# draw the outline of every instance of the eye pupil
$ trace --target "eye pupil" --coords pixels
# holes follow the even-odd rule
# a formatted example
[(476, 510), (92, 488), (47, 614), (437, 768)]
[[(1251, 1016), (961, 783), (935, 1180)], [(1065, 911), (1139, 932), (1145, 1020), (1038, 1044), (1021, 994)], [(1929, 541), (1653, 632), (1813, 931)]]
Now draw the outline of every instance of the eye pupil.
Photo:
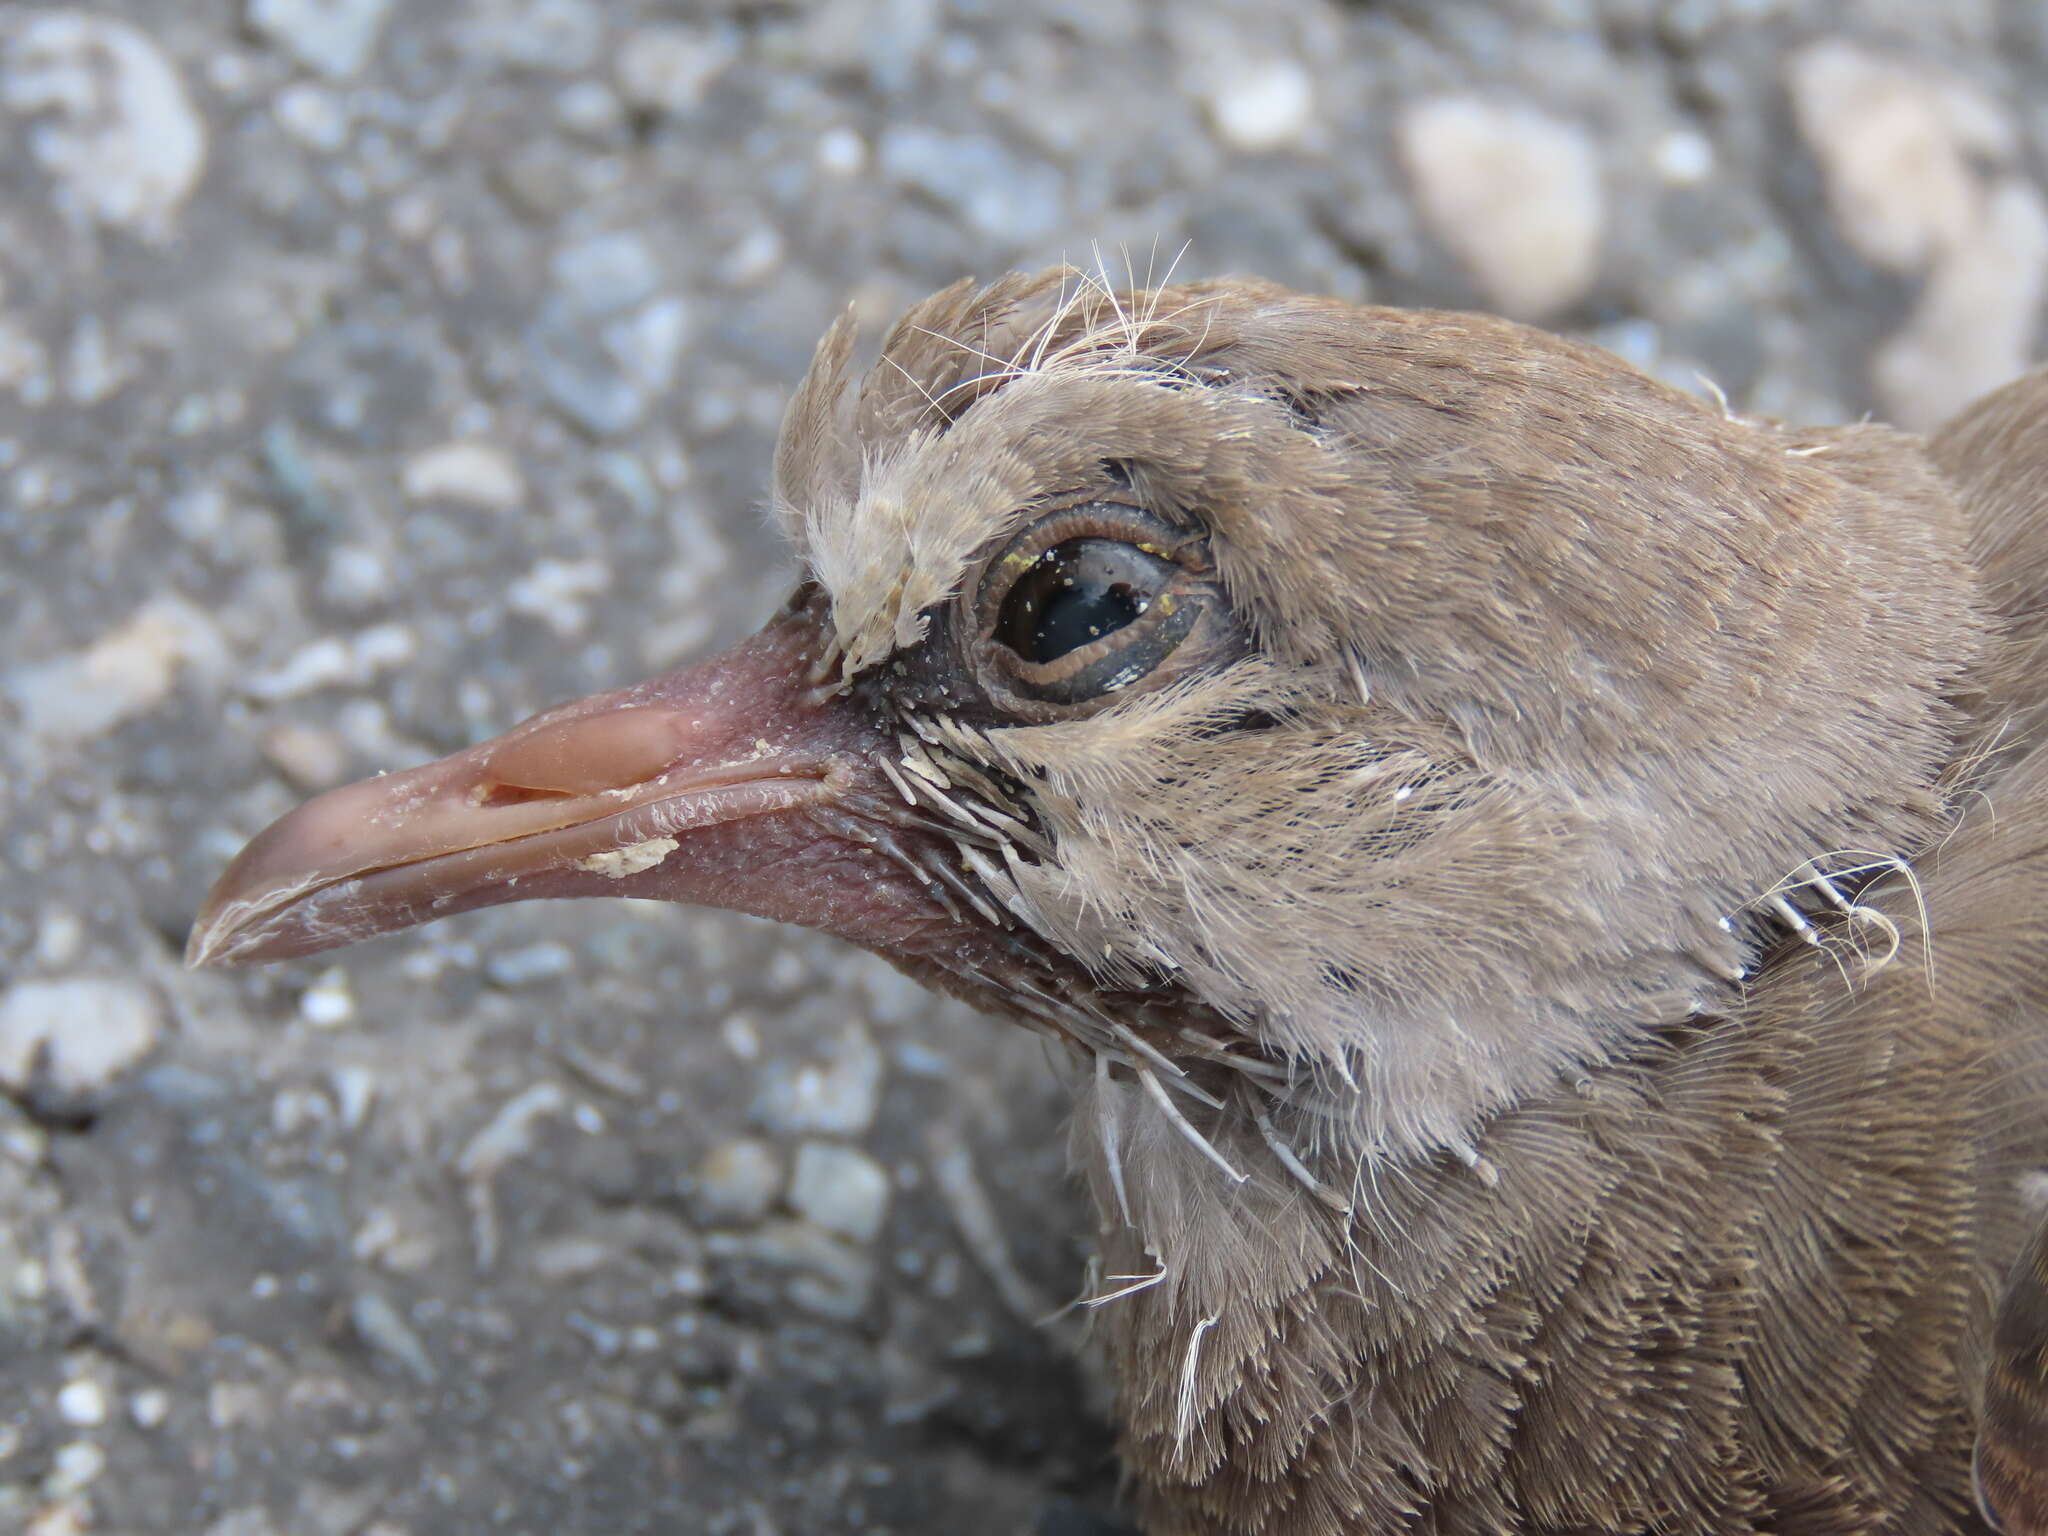
[(1241, 640), (1197, 529), (1166, 522), (1140, 507), (1106, 501), (1059, 507), (1027, 522), (976, 566), (971, 595), (962, 594), (958, 614), (966, 624), (952, 631), (950, 650), (967, 666), (998, 712), (1023, 720), (1045, 721), (1083, 714), (1132, 693), (1160, 686), (1205, 663), (1239, 651)]
[(1045, 552), (1013, 585), (998, 620), (994, 638), (1034, 665), (1051, 662), (1124, 627), (1144, 614), (1151, 598), (1129, 580), (1125, 546), (1110, 540), (1084, 538), (1067, 541)]

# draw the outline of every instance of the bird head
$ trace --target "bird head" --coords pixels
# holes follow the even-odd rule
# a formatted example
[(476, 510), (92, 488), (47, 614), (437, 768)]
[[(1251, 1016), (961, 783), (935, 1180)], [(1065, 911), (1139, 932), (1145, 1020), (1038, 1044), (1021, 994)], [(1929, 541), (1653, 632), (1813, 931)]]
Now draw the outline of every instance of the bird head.
[(930, 983), (1075, 1042), (1107, 1072), (1170, 1085), (1162, 1103), (1283, 1102), (1356, 1146), (1444, 1148), (1482, 1117), (1699, 1012), (1728, 1006), (1776, 930), (1763, 907), (1808, 879), (1911, 854), (1941, 827), (1962, 682), (1982, 635), (1952, 500), (1910, 439), (1876, 426), (1797, 434), (1665, 387), (1604, 353), (1487, 317), (1355, 307), (1242, 280), (1126, 292), (1062, 271), (947, 289), (909, 311), (856, 384), (850, 321), (834, 326), (790, 405), (776, 454), (774, 506), (804, 571), (785, 610), (735, 650), (672, 675), (563, 706), (437, 763), (329, 792), (260, 834), (220, 880), (191, 934), (193, 961), (234, 963), (301, 955), (459, 911), (527, 897), (629, 895), (730, 907), (840, 934)]

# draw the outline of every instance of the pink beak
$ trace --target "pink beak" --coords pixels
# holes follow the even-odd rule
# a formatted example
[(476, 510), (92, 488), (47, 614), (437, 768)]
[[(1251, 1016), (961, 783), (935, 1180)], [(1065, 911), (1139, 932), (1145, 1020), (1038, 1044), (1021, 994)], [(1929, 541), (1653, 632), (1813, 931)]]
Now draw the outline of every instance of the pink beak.
[(206, 900), (190, 935), (186, 957), (193, 965), (238, 964), (301, 956), (485, 906), (538, 897), (633, 896), (720, 906), (829, 931), (924, 971), (974, 943), (919, 877), (879, 850), (902, 803), (876, 765), (896, 748), (890, 728), (849, 697), (815, 688), (809, 673), (822, 636), (816, 608), (783, 616), (724, 655), (652, 681), (556, 707), (487, 742), (418, 768), (357, 783), (321, 795), (261, 832), (230, 865)]

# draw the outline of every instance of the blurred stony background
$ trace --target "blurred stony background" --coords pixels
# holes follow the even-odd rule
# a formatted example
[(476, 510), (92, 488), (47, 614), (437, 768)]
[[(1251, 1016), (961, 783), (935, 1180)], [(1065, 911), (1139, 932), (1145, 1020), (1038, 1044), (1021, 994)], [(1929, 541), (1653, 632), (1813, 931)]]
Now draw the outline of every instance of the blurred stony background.
[(2034, 0), (1173, 0), (112, 0), (75, 8), (0, 5), (0, 1380), (0, 1531), (332, 1536), (1087, 1532), (1114, 1518), (1114, 1474), (1074, 1325), (1037, 1323), (1080, 1286), (1083, 1218), (1062, 1179), (1056, 1070), (1034, 1043), (925, 998), (864, 955), (744, 919), (624, 905), (500, 910), (305, 966), (188, 976), (176, 958), (197, 899), (242, 839), (311, 790), (457, 748), (559, 698), (642, 675), (750, 629), (791, 580), (757, 513), (778, 407), (830, 315), (851, 300), (869, 320), (956, 276), (1072, 258), (1122, 271), (1247, 271), (1367, 300), (1493, 307), (1585, 335), (1688, 387), (1708, 378), (1742, 411), (1927, 424), (2036, 355), (2047, 248), (2048, 9)]

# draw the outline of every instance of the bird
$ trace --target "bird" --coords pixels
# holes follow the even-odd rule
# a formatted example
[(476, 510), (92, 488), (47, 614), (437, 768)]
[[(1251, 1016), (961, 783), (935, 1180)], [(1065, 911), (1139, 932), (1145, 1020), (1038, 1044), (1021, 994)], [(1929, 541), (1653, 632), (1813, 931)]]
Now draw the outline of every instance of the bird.
[(801, 570), (789, 600), (752, 639), (665, 676), (560, 706), (437, 763), (326, 792), (253, 838), (197, 912), (187, 956), (196, 965), (287, 959), (507, 900), (620, 895), (727, 907), (824, 931), (880, 954), (916, 979), (1058, 1041), (1072, 1081), (1071, 1157), (1098, 1219), (1088, 1310), (1116, 1384), (1116, 1439), (1133, 1514), (1152, 1536), (1404, 1533), (2048, 1533), (2048, 372), (2007, 385), (1925, 439), (1878, 423), (1793, 427), (1663, 383), (1599, 348), (1484, 315), (1360, 305), (1243, 278), (1145, 285), (1059, 268), (953, 285), (908, 308), (861, 370), (851, 312), (826, 332), (779, 431), (768, 502)]

